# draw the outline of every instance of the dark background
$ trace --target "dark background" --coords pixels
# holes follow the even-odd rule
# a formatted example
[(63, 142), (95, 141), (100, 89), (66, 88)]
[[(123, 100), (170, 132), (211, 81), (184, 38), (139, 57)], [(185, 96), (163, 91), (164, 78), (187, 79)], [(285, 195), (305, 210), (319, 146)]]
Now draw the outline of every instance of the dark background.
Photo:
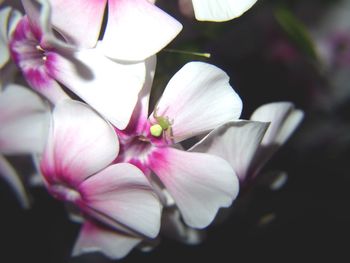
[[(254, 184), (241, 193), (234, 205), (234, 210), (226, 220), (207, 229), (207, 238), (202, 244), (193, 246), (186, 245), (165, 237), (153, 251), (144, 253), (136, 249), (120, 262), (186, 262), (192, 260), (214, 262), (282, 262), (291, 261), (298, 262), (306, 260), (313, 262), (323, 259), (333, 262), (349, 262), (350, 210), (350, 177), (349, 173), (350, 133), (350, 105), (349, 96), (345, 96), (340, 100), (335, 100), (333, 95), (336, 90), (331, 86), (333, 74), (320, 74), (317, 66), (290, 38), (275, 19), (274, 11), (281, 6), (289, 10), (308, 28), (316, 28), (329, 9), (340, 1), (260, 1), (240, 18), (224, 23), (201, 23), (184, 17), (178, 11), (176, 1), (163, 1), (158, 4), (183, 23), (184, 29), (180, 35), (168, 48), (212, 53), (211, 59), (163, 51), (159, 54), (155, 86), (158, 90), (162, 89), (173, 74), (188, 61), (195, 60), (207, 61), (225, 70), (231, 78), (231, 84), (242, 98), (244, 107), (242, 118), (247, 119), (254, 110), (262, 104), (274, 101), (290, 101), (305, 112), (305, 119), (293, 136), (276, 154), (264, 168)], [(41, 262), (98, 263), (113, 262), (98, 254), (92, 254), (71, 258), (70, 253), (80, 226), (68, 219), (63, 205), (48, 195), (45, 189), (33, 188), (30, 192), (33, 199), (33, 208), (27, 211), (22, 210), (7, 185), (0, 181), (0, 204), (2, 208), (0, 219), (1, 262)], [(271, 175), (285, 170), (289, 179), (281, 189), (274, 191), (270, 189)], [(279, 51), (280, 43), (288, 43), (294, 52), (292, 58), (283, 56)], [(15, 159), (22, 170), (27, 165), (27, 159)], [(348, 87), (350, 96), (350, 82), (345, 82)]]

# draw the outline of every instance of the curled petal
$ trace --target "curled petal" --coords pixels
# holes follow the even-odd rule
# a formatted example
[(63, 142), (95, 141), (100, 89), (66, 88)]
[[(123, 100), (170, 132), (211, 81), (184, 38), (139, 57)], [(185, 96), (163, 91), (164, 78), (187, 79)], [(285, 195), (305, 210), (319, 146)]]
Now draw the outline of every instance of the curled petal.
[(210, 133), (201, 141), (192, 147), (190, 151), (200, 152), (212, 154), (221, 157), (230, 163), (240, 180), (240, 181), (244, 181), (252, 161), (260, 145), (262, 139), (270, 123), (268, 123), (249, 121), (239, 121), (235, 122), (230, 122), (214, 130)]
[(176, 142), (207, 132), (227, 122), (238, 119), (242, 110), (242, 102), (240, 98), (229, 84), (229, 78), (225, 72), (215, 66), (201, 62), (192, 62), (187, 64), (174, 75), (167, 86), (155, 109), (157, 115), (167, 117), (171, 123), (173, 137)]
[(109, 124), (88, 106), (80, 102), (70, 100), (66, 100), (56, 105), (53, 114), (53, 119), (47, 144), (45, 148), (41, 164), (41, 169), (46, 179), (49, 183), (62, 182), (73, 186), (81, 183), (84, 179), (105, 167), (115, 159), (119, 150), (119, 145), (117, 137)]
[(126, 163), (120, 163), (108, 167), (97, 174), (89, 178), (80, 185), (79, 190), (82, 196), (82, 199), (87, 207), (105, 215), (122, 225), (143, 235), (153, 238), (159, 233), (160, 224), (161, 206), (158, 199), (153, 191), (151, 186), (147, 179), (141, 171), (133, 165)]
[(133, 111), (138, 99), (138, 95), (145, 82), (146, 69), (145, 62), (123, 64), (115, 62), (103, 56), (98, 49), (90, 49), (72, 53), (65, 57), (55, 53), (52, 66), (52, 76), (65, 85), (115, 125), (118, 129), (124, 129), (129, 122)]
[(299, 110), (295, 110), (295, 108), (293, 104), (289, 102), (275, 102), (260, 106), (259, 108), (255, 110), (251, 117), (251, 120), (266, 122), (271, 122), (270, 126), (266, 133), (262, 142), (262, 145), (278, 144), (279, 145), (283, 144), (290, 136), (294, 131), (300, 123), (303, 117), (303, 112)]
[(124, 60), (143, 60), (155, 54), (163, 48), (181, 31), (182, 27), (180, 23), (157, 7), (146, 0), (108, 0), (108, 19), (105, 33), (102, 42), (103, 53), (107, 56), (115, 59)]
[(195, 228), (203, 228), (207, 226), (211, 223), (220, 207), (229, 207), (238, 194), (239, 182), (235, 173), (230, 164), (221, 158), (213, 155), (191, 152), (187, 152), (171, 148), (165, 148), (153, 153), (149, 160), (151, 168), (160, 179), (173, 198), (181, 213), (186, 224)]
[(141, 242), (141, 238), (136, 237), (123, 234), (116, 231), (112, 229), (99, 225), (92, 221), (87, 220), (83, 225), (73, 249), (72, 256), (78, 256), (85, 253), (100, 252), (108, 257), (112, 259), (120, 259), (124, 257), (136, 246)]
[(303, 118), (304, 114), (301, 110), (296, 110), (293, 104), (289, 102), (276, 102), (263, 105), (256, 110), (254, 112), (251, 117), (252, 120), (270, 122), (270, 125), (261, 143), (261, 145), (255, 157), (251, 166), (251, 176), (255, 177), (260, 170), (276, 151), (285, 143), (295, 130), (301, 122)]
[(227, 21), (240, 16), (254, 5), (257, 0), (192, 0), (194, 10), (196, 19), (202, 21), (213, 21), (220, 22)]

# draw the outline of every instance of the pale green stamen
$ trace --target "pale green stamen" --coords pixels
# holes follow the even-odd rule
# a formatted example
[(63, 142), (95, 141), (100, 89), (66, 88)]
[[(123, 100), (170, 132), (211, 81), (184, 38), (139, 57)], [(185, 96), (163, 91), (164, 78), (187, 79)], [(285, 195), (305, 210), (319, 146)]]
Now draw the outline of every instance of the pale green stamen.
[(150, 131), (151, 135), (153, 135), (155, 137), (160, 137), (162, 134), (163, 130), (162, 126), (158, 124), (155, 124), (150, 127)]

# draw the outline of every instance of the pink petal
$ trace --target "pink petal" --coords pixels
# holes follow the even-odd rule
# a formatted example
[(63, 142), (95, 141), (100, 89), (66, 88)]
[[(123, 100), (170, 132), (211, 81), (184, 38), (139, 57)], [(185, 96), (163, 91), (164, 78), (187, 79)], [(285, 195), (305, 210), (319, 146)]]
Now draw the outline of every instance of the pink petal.
[(199, 228), (203, 228), (207, 226), (212, 222), (220, 207), (229, 207), (238, 194), (239, 183), (235, 173), (229, 163), (216, 156), (202, 153), (187, 152), (171, 148), (166, 148), (153, 153), (149, 160), (151, 169), (155, 172), (174, 199), (181, 213), (186, 224), (192, 227)]
[(111, 126), (94, 111), (86, 105), (80, 102), (70, 100), (66, 100), (56, 105), (53, 114), (53, 120), (47, 145), (44, 152), (41, 167), (43, 173), (47, 181), (59, 180), (71, 185), (76, 185), (80, 183), (89, 176), (104, 168), (116, 158), (119, 148), (118, 140)]
[(121, 60), (143, 60), (148, 57), (155, 54), (163, 48), (181, 31), (182, 27), (180, 23), (154, 5), (145, 0), (108, 0), (108, 18), (106, 30), (102, 42), (102, 47), (106, 56)]
[(90, 48), (96, 45), (100, 31), (107, 0), (50, 0), (52, 8), (52, 23), (56, 30), (58, 30), (65, 38), (68, 42), (77, 46), (86, 48)]
[(270, 123), (268, 123), (249, 121), (240, 121), (236, 122), (230, 122), (214, 130), (201, 141), (192, 148), (191, 151), (207, 153), (221, 157), (230, 163), (233, 169), (235, 170), (240, 181), (244, 181), (247, 175), (248, 170), (255, 155), (262, 139)]
[(69, 58), (55, 54), (55, 63), (52, 65), (53, 69), (52, 75), (75, 93), (115, 125), (118, 129), (123, 129), (127, 126), (137, 101), (139, 92), (143, 86), (145, 81), (146, 70), (145, 62), (122, 64), (112, 61), (99, 52), (99, 49), (90, 49), (72, 53)]
[[(167, 86), (155, 109), (158, 116), (168, 117), (172, 124), (172, 134), (176, 142), (207, 132), (229, 121), (238, 119), (241, 113), (242, 107), (241, 99), (229, 84), (229, 78), (225, 72), (215, 66), (201, 62), (192, 62), (187, 64), (174, 75)], [(150, 119), (155, 122), (154, 118)]]
[(121, 163), (110, 166), (97, 174), (89, 178), (80, 185), (79, 190), (85, 203), (89, 208), (101, 213), (114, 220), (122, 225), (146, 236), (153, 238), (158, 234), (160, 226), (161, 206), (158, 199), (153, 191), (151, 186), (147, 179), (141, 171), (133, 165), (126, 163)]
[(120, 259), (124, 257), (136, 246), (141, 242), (141, 238), (125, 235), (114, 230), (109, 228), (98, 225), (92, 221), (87, 220), (83, 225), (76, 242), (72, 253), (74, 257), (85, 253), (96, 252), (100, 252), (108, 257), (112, 259)]
[(15, 170), (11, 165), (4, 157), (4, 156), (0, 155), (0, 178), (4, 179), (15, 193), (18, 200), (23, 208), (27, 209), (30, 207), (30, 203), (29, 198), (26, 192), (23, 184), (19, 176)]

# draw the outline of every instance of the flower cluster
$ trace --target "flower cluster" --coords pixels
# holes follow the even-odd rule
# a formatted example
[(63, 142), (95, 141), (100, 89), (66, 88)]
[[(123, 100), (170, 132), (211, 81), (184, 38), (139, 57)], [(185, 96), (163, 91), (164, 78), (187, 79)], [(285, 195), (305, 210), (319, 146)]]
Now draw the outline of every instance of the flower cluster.
[[(23, 207), (30, 206), (20, 177), (7, 159), (9, 155), (30, 154), (39, 168), (36, 175), (52, 196), (75, 207), (74, 213), (83, 223), (73, 250), (73, 256), (97, 250), (111, 258), (122, 258), (141, 243), (146, 243), (158, 237), (162, 232), (175, 233), (174, 237), (189, 243), (197, 243), (201, 236), (195, 231), (211, 225), (220, 207), (230, 207), (237, 196), (240, 187), (255, 177), (261, 167), (280, 145), (285, 142), (300, 122), (303, 114), (288, 102), (266, 104), (255, 111), (250, 120), (240, 120), (242, 101), (230, 84), (228, 75), (216, 66), (196, 61), (185, 64), (170, 80), (153, 110), (149, 110), (151, 88), (156, 68), (156, 53), (163, 49), (180, 32), (182, 25), (155, 5), (154, 1), (140, 0), (111, 0), (97, 1), (75, 0), (22, 0), (24, 14), (8, 6), (1, 8), (0, 68), (1, 72), (0, 115), (0, 174), (13, 187)], [(253, 5), (255, 1), (193, 1), (192, 7), (198, 20), (224, 21), (240, 15)], [(183, 142), (191, 138), (197, 141), (191, 148), (185, 148)], [(20, 85), (22, 77), (30, 88)]]

